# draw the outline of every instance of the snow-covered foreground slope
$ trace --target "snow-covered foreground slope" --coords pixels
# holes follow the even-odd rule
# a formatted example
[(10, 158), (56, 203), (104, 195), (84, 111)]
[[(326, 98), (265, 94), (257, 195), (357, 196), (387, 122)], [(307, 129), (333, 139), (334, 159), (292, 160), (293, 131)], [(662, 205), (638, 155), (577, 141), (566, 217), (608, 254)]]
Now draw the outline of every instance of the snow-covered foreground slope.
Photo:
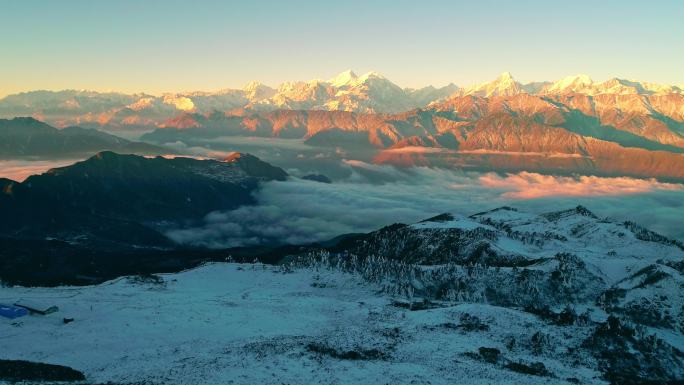
[[(50, 288), (0, 288), (0, 301), (12, 301), (19, 298), (55, 303), (61, 311), (45, 316), (28, 316), (13, 321), (4, 321), (0, 329), (0, 359), (19, 359), (65, 365), (84, 372), (89, 381), (99, 383), (192, 384), (454, 384), (506, 384), (567, 383), (566, 379), (575, 378), (585, 384), (601, 383), (594, 358), (581, 352), (568, 355), (568, 350), (578, 347), (591, 330), (583, 326), (554, 326), (529, 313), (481, 304), (461, 304), (416, 311), (402, 307), (357, 276), (332, 270), (290, 269), (259, 265), (211, 264), (189, 271), (161, 276), (163, 283), (123, 278), (97, 286)], [(538, 367), (542, 362), (547, 376), (523, 374), (514, 370)], [(73, 317), (76, 321), (67, 324), (62, 323), (62, 317)]]
[(684, 246), (630, 222), (617, 222), (597, 216), (583, 207), (535, 215), (505, 207), (465, 217), (447, 213), (411, 225), (395, 224), (367, 234), (350, 235), (329, 249), (311, 247), (285, 258), (280, 265), (215, 263), (179, 273), (145, 277), (124, 277), (98, 286), (45, 288), (0, 287), (0, 303), (13, 303), (19, 299), (59, 306), (61, 312), (43, 316), (28, 316), (0, 324), (0, 360), (32, 361), (67, 366), (82, 372), (93, 383), (135, 384), (521, 384), (551, 383), (672, 384), (684, 381)]

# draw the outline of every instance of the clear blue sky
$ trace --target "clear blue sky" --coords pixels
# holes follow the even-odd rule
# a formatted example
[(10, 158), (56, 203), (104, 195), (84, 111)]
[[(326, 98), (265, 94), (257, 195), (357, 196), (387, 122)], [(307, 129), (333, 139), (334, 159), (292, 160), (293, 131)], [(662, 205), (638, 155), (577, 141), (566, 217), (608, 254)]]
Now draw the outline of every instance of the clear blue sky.
[(24, 90), (77, 88), (151, 92), (238, 87), (255, 78), (273, 86), (285, 80), (325, 79), (350, 67), (359, 73), (375, 69), (402, 86), (443, 85), (452, 82), (462, 85), (488, 80), (507, 70), (521, 81), (548, 80), (584, 72), (598, 81), (614, 76), (666, 83), (684, 83), (684, 0), (502, 1), (402, 1), (258, 1), (59, 0), (0, 0), (0, 96)]

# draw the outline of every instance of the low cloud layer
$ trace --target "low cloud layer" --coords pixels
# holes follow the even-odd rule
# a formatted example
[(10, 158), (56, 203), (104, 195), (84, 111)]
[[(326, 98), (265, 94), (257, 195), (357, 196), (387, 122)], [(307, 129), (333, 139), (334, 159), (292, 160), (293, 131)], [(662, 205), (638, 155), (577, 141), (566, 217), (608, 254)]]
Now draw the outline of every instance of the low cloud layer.
[(648, 180), (620, 177), (607, 178), (592, 176), (568, 177), (552, 176), (526, 172), (522, 172), (515, 174), (510, 174), (504, 177), (491, 173), (485, 174), (478, 179), (483, 187), (487, 187), (498, 190), (509, 190), (500, 195), (504, 198), (521, 199), (530, 199), (548, 197), (577, 197), (600, 196), (613, 196), (650, 193), (661, 190), (682, 190), (684, 186), (680, 184), (664, 183), (659, 182), (654, 179)]
[(424, 168), (399, 169), (356, 161), (346, 162), (351, 176), (332, 185), (297, 179), (267, 183), (256, 195), (259, 205), (240, 208), (232, 211), (210, 213), (199, 227), (172, 229), (166, 234), (177, 242), (212, 247), (247, 246), (268, 243), (284, 243), (297, 244), (325, 240), (344, 233), (365, 232), (396, 222), (415, 222), (443, 212), (454, 212), (466, 215), (506, 205), (533, 212), (553, 211), (583, 204), (600, 216), (624, 220), (633, 220), (668, 236), (684, 239), (684, 231), (681, 227), (681, 217), (684, 212), (684, 186), (630, 178), (566, 177), (547, 176), (531, 173), (500, 175), (493, 173), (483, 174)]
[(26, 179), (28, 176), (43, 173), (52, 168), (60, 167), (72, 164), (77, 160), (64, 160), (54, 161), (52, 160), (44, 161), (6, 160), (8, 161), (0, 161), (0, 178), (5, 178), (20, 182)]

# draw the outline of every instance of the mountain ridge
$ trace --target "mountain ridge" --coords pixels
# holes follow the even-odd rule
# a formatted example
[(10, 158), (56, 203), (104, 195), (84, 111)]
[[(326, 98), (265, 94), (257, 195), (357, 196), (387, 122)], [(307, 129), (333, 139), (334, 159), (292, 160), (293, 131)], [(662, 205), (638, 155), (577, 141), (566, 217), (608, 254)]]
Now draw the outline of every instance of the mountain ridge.
[(104, 93), (80, 90), (50, 91), (33, 91), (9, 95), (0, 100), (0, 117), (30, 115), (59, 127), (74, 125), (136, 130), (154, 127), (182, 111), (208, 113), (214, 110), (236, 112), (242, 110), (266, 112), (281, 109), (339, 110), (363, 113), (397, 113), (417, 108), (422, 108), (451, 96), (473, 95), (487, 97), (525, 94), (538, 95), (554, 95), (572, 92), (590, 95), (614, 94), (621, 95), (655, 95), (682, 94), (683, 88), (679, 85), (666, 85), (612, 78), (602, 82), (595, 82), (585, 75), (564, 78), (553, 82), (544, 81), (523, 84), (515, 80), (510, 73), (504, 73), (494, 80), (462, 88), (452, 84), (441, 87), (426, 86), (419, 88), (402, 88), (377, 72), (372, 71), (360, 76), (349, 69), (327, 80), (287, 81), (273, 88), (258, 82), (251, 82), (239, 89), (228, 88), (212, 92), (202, 91), (167, 93), (156, 96), (144, 93), (130, 94), (112, 92)]
[(47, 124), (30, 117), (17, 117), (12, 119), (0, 119), (0, 159), (35, 158), (74, 158), (100, 151), (109, 150), (142, 154), (151, 154), (156, 155), (174, 152), (172, 150), (146, 143), (131, 141), (103, 132), (90, 128), (84, 128), (72, 126), (61, 129), (57, 129)]
[(212, 211), (233, 209), (243, 205), (255, 204), (252, 194), (263, 181), (284, 180), (288, 177), (285, 171), (248, 154), (233, 154), (223, 161), (198, 159), (183, 157), (146, 157), (105, 151), (71, 165), (52, 169), (42, 174), (30, 176), (21, 183), (7, 180), (2, 181), (0, 193), (0, 212), (4, 218), (13, 218), (0, 224), (0, 237), (23, 239), (55, 239), (78, 245), (92, 246), (107, 245), (113, 249), (138, 245), (142, 247), (171, 247), (173, 243), (156, 230), (156, 224), (184, 220), (197, 220)]
[(273, 137), (303, 140), (309, 146), (338, 147), (348, 150), (364, 149), (369, 155), (366, 161), (401, 166), (431, 166), (502, 171), (527, 171), (590, 175), (651, 177), (677, 181), (684, 180), (684, 94), (654, 95), (628, 95), (606, 94), (593, 96), (581, 94), (535, 95), (522, 93), (510, 96), (494, 96), (456, 95), (427, 107), (397, 114), (379, 114), (313, 110), (284, 110), (235, 114), (216, 112), (211, 114), (185, 113), (164, 123), (162, 127), (142, 136), (143, 140), (161, 144), (178, 142), (201, 146), (203, 141), (220, 137), (240, 136)]

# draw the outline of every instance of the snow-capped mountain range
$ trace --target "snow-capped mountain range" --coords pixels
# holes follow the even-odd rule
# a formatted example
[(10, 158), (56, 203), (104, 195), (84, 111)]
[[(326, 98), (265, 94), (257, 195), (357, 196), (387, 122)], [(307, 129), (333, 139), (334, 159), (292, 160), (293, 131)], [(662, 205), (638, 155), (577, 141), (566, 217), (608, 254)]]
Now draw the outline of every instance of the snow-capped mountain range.
[(523, 84), (515, 80), (510, 73), (504, 73), (492, 81), (461, 88), (453, 84), (442, 87), (428, 86), (416, 89), (402, 88), (377, 72), (370, 72), (360, 76), (349, 69), (327, 80), (295, 81), (284, 83), (275, 88), (256, 82), (250, 82), (241, 89), (225, 89), (213, 92), (188, 92), (170, 93), (157, 96), (146, 94), (101, 93), (90, 91), (67, 90), (63, 91), (34, 91), (10, 95), (0, 100), (0, 117), (32, 116), (58, 127), (73, 125), (129, 128), (154, 127), (181, 112), (209, 113), (213, 111), (231, 112), (235, 113), (241, 111), (308, 110), (347, 111), (362, 113), (396, 113), (424, 107), (449, 97), (470, 95), (486, 97), (518, 95), (524, 93), (539, 95), (571, 93), (580, 93), (588, 95), (614, 94), (621, 95), (660, 95), (684, 92), (682, 86), (664, 85), (613, 78), (603, 82), (595, 82), (585, 75), (570, 76), (554, 82), (538, 82)]
[(617, 79), (597, 83), (584, 75), (572, 76), (555, 82), (519, 83), (507, 72), (490, 82), (463, 88), (452, 85), (440, 88), (404, 89), (379, 74), (372, 72), (359, 76), (352, 71), (346, 71), (330, 79), (283, 83), (276, 89), (254, 82), (239, 90), (166, 94), (161, 96), (75, 91), (50, 92), (42, 91), (13, 95), (0, 100), (0, 115), (30, 115), (58, 127), (77, 125), (138, 137), (145, 131), (154, 131), (141, 137), (145, 142), (203, 147), (206, 141), (229, 136), (250, 136), (295, 139), (313, 147), (338, 147), (344, 152), (367, 151), (361, 160), (403, 166), (418, 165), (511, 171), (555, 172), (615, 176), (654, 177), (679, 181), (684, 180), (684, 96), (680, 87)]
[(339, 148), (347, 152), (364, 150), (368, 154), (362, 160), (405, 167), (416, 166), (430, 166), (508, 171), (531, 171), (545, 173), (574, 173), (594, 175), (652, 177), (681, 181), (684, 177), (684, 94), (608, 94), (590, 95), (568, 92), (569, 93), (535, 95), (524, 93), (507, 96), (456, 95), (422, 108), (396, 114), (366, 114), (342, 111), (281, 110), (268, 112), (243, 112), (239, 114), (216, 112), (208, 114), (183, 113), (163, 123), (155, 130), (142, 136), (142, 140), (160, 144), (184, 143), (189, 146), (202, 146), (213, 139), (241, 136), (286, 138), (302, 141), (312, 148)]
[(684, 86), (667, 85), (615, 78), (609, 79), (603, 82), (595, 82), (588, 75), (582, 74), (565, 77), (553, 82), (535, 82), (523, 84), (515, 80), (509, 72), (505, 72), (493, 81), (483, 83), (460, 89), (457, 93), (462, 96), (471, 95), (487, 97), (496, 96), (510, 96), (525, 93), (538, 95), (572, 93), (579, 93), (587, 95), (614, 94), (624, 95), (628, 94), (645, 95), (667, 94), (674, 93), (680, 94), (684, 92)]

